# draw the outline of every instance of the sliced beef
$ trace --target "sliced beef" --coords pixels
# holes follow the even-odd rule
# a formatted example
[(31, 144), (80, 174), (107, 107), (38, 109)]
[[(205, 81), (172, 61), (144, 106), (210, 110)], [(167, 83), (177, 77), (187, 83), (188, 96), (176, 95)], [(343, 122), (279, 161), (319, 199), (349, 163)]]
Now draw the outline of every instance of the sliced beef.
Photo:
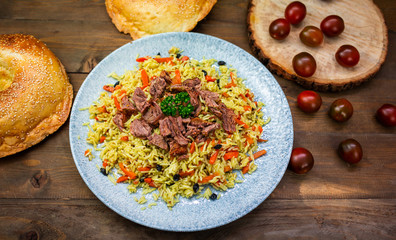
[(173, 156), (180, 155), (184, 155), (188, 153), (188, 151), (187, 146), (183, 146), (179, 144), (175, 141), (172, 141), (169, 143), (170, 147), (170, 155)]
[(160, 77), (164, 79), (166, 82), (166, 83), (171, 84), (172, 84), (172, 79), (170, 77), (169, 73), (164, 70), (160, 73)]
[(198, 143), (199, 143), (203, 142), (207, 140), (207, 138), (201, 134), (200, 134), (196, 137), (195, 141)]
[(165, 118), (161, 120), (159, 120), (159, 124), (160, 132), (162, 136), (168, 136), (172, 134), (172, 123), (168, 117)]
[(200, 90), (199, 92), (202, 97), (205, 101), (205, 102), (210, 99), (211, 100), (215, 102), (218, 102), (220, 100), (219, 95), (218, 93), (206, 90)]
[(153, 133), (155, 134), (151, 134), (153, 135), (148, 136), (149, 143), (159, 147), (165, 150), (168, 150), (168, 144), (165, 140), (163, 136)]
[(190, 88), (196, 88), (194, 89), (199, 90), (201, 87), (201, 82), (199, 78), (195, 78), (193, 79), (188, 79), (182, 82), (182, 85)]
[(171, 92), (181, 92), (186, 91), (184, 86), (181, 84), (173, 84), (175, 85), (171, 85), (169, 88)]
[(122, 112), (118, 111), (120, 112), (117, 112), (115, 116), (113, 118), (113, 122), (116, 124), (120, 131), (124, 130), (124, 123), (128, 120), (126, 114)]
[(195, 126), (188, 125), (187, 127), (187, 131), (185, 135), (186, 136), (191, 136), (192, 138), (196, 138), (200, 133), (201, 135), (202, 129), (199, 128)]
[(177, 160), (182, 161), (182, 160), (186, 160), (190, 157), (189, 156), (188, 154), (183, 154), (185, 155), (181, 155), (177, 157)]
[(183, 124), (189, 124), (191, 122), (191, 118), (183, 118), (182, 121)]
[(213, 123), (215, 124), (212, 124), (204, 128), (203, 127), (202, 134), (206, 136), (207, 136), (212, 132), (215, 130), (220, 128), (220, 125), (217, 123)]
[(182, 126), (182, 121), (180, 116), (176, 118), (171, 116), (167, 118), (169, 118), (172, 124), (171, 123), (172, 127), (171, 129), (172, 133), (171, 134), (177, 142), (180, 145), (184, 146), (188, 144), (189, 142), (187, 138), (185, 137), (184, 137), (183, 133), (185, 130), (183, 124)]
[(219, 108), (222, 114), (221, 119), (222, 117), (223, 127), (226, 132), (232, 133), (236, 131), (236, 127), (235, 114), (232, 110), (228, 108), (222, 103), (220, 103)]
[(162, 96), (164, 92), (166, 85), (166, 81), (163, 79), (165, 78), (157, 77), (151, 83), (150, 91), (149, 91), (151, 95), (154, 100)]
[(159, 120), (163, 118), (164, 116), (160, 106), (155, 102), (151, 102), (150, 105), (150, 106), (146, 112), (142, 115), (142, 118), (148, 122), (146, 123), (148, 123), (155, 126), (156, 125), (158, 124)]
[(121, 100), (121, 105), (120, 103), (121, 109), (125, 114), (130, 115), (137, 113), (137, 110), (133, 103), (129, 100), (128, 96), (125, 95)]
[(147, 100), (147, 98), (143, 90), (138, 87), (137, 87), (134, 92), (132, 99), (135, 103), (137, 109), (142, 113), (144, 113), (150, 106), (150, 105)]
[(130, 130), (133, 136), (141, 138), (145, 139), (151, 135), (152, 128), (151, 127), (145, 120), (139, 119), (135, 119), (137, 120), (132, 121), (130, 126)]
[(189, 125), (195, 126), (201, 128), (203, 128), (213, 124), (214, 123), (209, 122), (199, 118), (192, 118), (190, 123)]
[(198, 91), (194, 88), (189, 87), (185, 87), (186, 92), (188, 93), (190, 97), (190, 101), (191, 105), (195, 107), (196, 109), (200, 103), (201, 104), (199, 99), (199, 95)]

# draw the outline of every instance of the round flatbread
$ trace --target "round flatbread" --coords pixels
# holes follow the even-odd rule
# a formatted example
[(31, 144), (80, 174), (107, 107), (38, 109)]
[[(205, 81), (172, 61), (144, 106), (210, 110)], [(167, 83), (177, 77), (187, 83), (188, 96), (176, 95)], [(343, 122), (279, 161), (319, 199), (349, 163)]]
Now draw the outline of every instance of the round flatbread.
[(105, 1), (107, 11), (113, 22), (119, 31), (130, 35), (134, 40), (149, 35), (167, 32), (186, 32), (192, 30), (197, 24), (201, 20), (208, 14), (217, 1), (218, 0), (169, 0), (165, 1), (151, 0), (107, 0)]
[(19, 152), (33, 145), (38, 143), (50, 134), (56, 131), (66, 120), (69, 114), (72, 102), (73, 94), (72, 86), (69, 81), (63, 66), (54, 54), (47, 48), (45, 44), (30, 35), (14, 34), (9, 35), (0, 35), (0, 146), (0, 158)]

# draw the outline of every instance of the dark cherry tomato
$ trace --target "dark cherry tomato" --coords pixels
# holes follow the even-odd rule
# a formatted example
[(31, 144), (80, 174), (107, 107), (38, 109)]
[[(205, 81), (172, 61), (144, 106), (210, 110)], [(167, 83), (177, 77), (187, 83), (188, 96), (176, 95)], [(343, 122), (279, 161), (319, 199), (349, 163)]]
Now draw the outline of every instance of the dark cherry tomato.
[(311, 170), (314, 164), (314, 159), (311, 153), (311, 152), (304, 148), (294, 148), (292, 151), (290, 160), (289, 164), (289, 168), (294, 172), (298, 174), (302, 174), (306, 173)]
[(306, 45), (312, 47), (316, 47), (320, 45), (323, 41), (323, 35), (322, 31), (318, 28), (314, 26), (307, 26), (301, 31), (299, 36), (301, 41)]
[(275, 20), (270, 24), (269, 28), (269, 32), (271, 37), (277, 40), (282, 40), (286, 38), (289, 35), (290, 31), (290, 24), (287, 20), (283, 18), (280, 18)]
[(353, 46), (349, 45), (342, 45), (337, 51), (335, 55), (337, 62), (341, 65), (345, 67), (352, 67), (354, 66), (358, 63), (360, 59), (360, 55), (358, 50)]
[(313, 113), (318, 111), (321, 106), (322, 102), (322, 99), (320, 95), (313, 91), (307, 90), (300, 93), (297, 98), (297, 103), (299, 108), (304, 112), (309, 113)]
[(306, 15), (306, 8), (304, 4), (298, 1), (294, 1), (287, 6), (285, 10), (285, 18), (293, 25), (299, 24), (305, 17)]
[(343, 19), (337, 15), (330, 15), (323, 19), (320, 25), (320, 28), (324, 34), (328, 37), (334, 37), (339, 35), (343, 32), (345, 27)]
[(296, 73), (300, 76), (305, 77), (309, 77), (313, 75), (315, 73), (316, 69), (316, 62), (313, 56), (310, 54), (306, 52), (302, 52), (298, 54), (293, 58), (293, 68)]
[(396, 106), (391, 104), (384, 104), (377, 110), (376, 115), (377, 120), (383, 125), (388, 127), (392, 127), (396, 126)]
[(344, 122), (351, 118), (351, 117), (353, 114), (353, 107), (351, 103), (346, 99), (342, 98), (343, 99), (338, 99), (333, 102), (330, 107), (329, 114), (332, 119), (338, 122)]
[(361, 146), (359, 142), (354, 139), (346, 139), (339, 144), (338, 151), (339, 156), (345, 161), (352, 164), (357, 163), (361, 160), (363, 155), (363, 151)]

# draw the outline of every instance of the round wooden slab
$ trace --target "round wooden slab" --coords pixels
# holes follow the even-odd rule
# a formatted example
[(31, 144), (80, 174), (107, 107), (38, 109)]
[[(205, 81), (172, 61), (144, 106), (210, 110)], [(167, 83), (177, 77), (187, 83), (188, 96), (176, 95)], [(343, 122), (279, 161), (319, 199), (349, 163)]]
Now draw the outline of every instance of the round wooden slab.
[[(388, 41), (387, 30), (381, 11), (371, 0), (352, 1), (348, 0), (300, 0), (307, 7), (307, 14), (304, 20), (297, 26), (292, 25), (289, 36), (281, 41), (271, 38), (268, 31), (270, 23), (277, 18), (284, 18), (284, 11), (286, 7), (293, 0), (250, 0), (247, 19), (250, 45), (259, 58), (272, 72), (289, 80), (293, 80), (307, 88), (322, 91), (339, 91), (348, 89), (358, 85), (372, 77), (379, 69), (386, 57)], [(326, 16), (335, 14), (341, 16), (345, 23), (345, 30), (340, 36), (332, 38), (325, 37), (322, 45), (318, 47), (308, 47), (300, 41), (299, 34), (305, 26), (312, 25), (320, 28), (320, 23)], [(317, 69), (313, 76), (306, 78), (298, 76), (294, 71), (292, 65), (292, 60), (295, 55), (305, 51), (313, 55), (317, 63)], [(360, 61), (354, 68), (344, 68), (338, 64), (335, 58), (335, 54), (339, 47), (345, 44), (354, 45), (360, 52)]]

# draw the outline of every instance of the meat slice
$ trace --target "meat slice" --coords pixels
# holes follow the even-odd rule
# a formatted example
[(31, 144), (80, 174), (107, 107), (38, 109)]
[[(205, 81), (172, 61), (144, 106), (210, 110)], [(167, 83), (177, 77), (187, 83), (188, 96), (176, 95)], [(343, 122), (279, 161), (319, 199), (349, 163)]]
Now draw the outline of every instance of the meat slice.
[(170, 77), (169, 73), (164, 70), (160, 73), (160, 77), (164, 79), (166, 82), (166, 83), (171, 84), (172, 84), (172, 79)]
[(182, 132), (186, 131), (185, 130), (184, 126), (182, 125), (182, 121), (180, 116), (176, 118), (171, 116), (167, 118), (169, 118), (172, 124), (171, 123), (172, 129), (171, 127), (172, 133), (173, 134), (171, 134), (177, 142), (179, 144), (183, 146), (187, 145), (189, 142), (187, 138), (185, 137), (184, 136)]
[(171, 85), (169, 88), (171, 92), (181, 92), (186, 91), (184, 86), (181, 84), (173, 84), (175, 85)]
[(194, 89), (199, 90), (201, 87), (201, 82), (199, 78), (195, 78), (193, 79), (188, 79), (182, 82), (182, 85), (190, 88), (196, 88)]
[(113, 122), (116, 124), (120, 131), (123, 131), (124, 129), (124, 123), (128, 120), (126, 115), (122, 112), (118, 111), (114, 117), (113, 118)]
[(206, 90), (200, 90), (199, 93), (205, 101), (206, 102), (207, 100), (211, 100), (215, 102), (218, 102), (220, 100), (219, 95), (218, 93)]
[(129, 115), (137, 113), (137, 110), (133, 103), (129, 100), (128, 96), (125, 95), (121, 100), (121, 105), (120, 103), (121, 109), (125, 114)]
[(148, 123), (155, 126), (156, 125), (158, 124), (159, 120), (163, 118), (164, 116), (160, 106), (155, 102), (151, 102), (150, 105), (149, 109), (142, 115), (142, 118), (148, 122), (146, 123)]
[(138, 87), (137, 87), (134, 92), (132, 99), (135, 103), (137, 109), (142, 113), (144, 113), (150, 106), (150, 105), (147, 100), (147, 98), (143, 90)]
[(187, 131), (185, 135), (186, 136), (191, 136), (192, 138), (196, 138), (200, 133), (201, 135), (202, 129), (199, 128), (195, 126), (188, 125), (187, 127)]
[(172, 124), (169, 118), (167, 117), (161, 120), (159, 120), (159, 127), (161, 135), (165, 137), (166, 136), (168, 136), (172, 134)]
[(235, 114), (232, 109), (227, 108), (222, 102), (219, 106), (220, 110), (222, 114), (221, 119), (222, 117), (223, 127), (226, 132), (232, 133), (236, 131), (236, 127)]
[(153, 133), (155, 134), (151, 134), (153, 135), (148, 136), (149, 143), (159, 147), (160, 148), (165, 149), (163, 150), (168, 150), (168, 144), (165, 140), (163, 136)]
[(207, 136), (212, 132), (215, 130), (220, 128), (220, 125), (217, 123), (213, 123), (215, 124), (212, 124), (204, 128), (203, 127), (202, 134), (206, 136)]
[(187, 146), (183, 146), (174, 141), (172, 141), (169, 143), (170, 147), (170, 155), (173, 156), (179, 155), (183, 155), (187, 154), (188, 151)]
[(161, 97), (164, 92), (166, 85), (166, 80), (165, 82), (164, 78), (158, 77), (154, 79), (151, 84), (150, 91), (149, 91), (151, 95), (154, 100), (160, 97)]
[(189, 87), (185, 87), (187, 93), (188, 93), (190, 97), (190, 101), (191, 105), (195, 107), (196, 108), (201, 104), (199, 99), (199, 95), (198, 91), (194, 88)]
[(130, 125), (130, 130), (133, 136), (140, 138), (145, 139), (151, 135), (152, 128), (151, 127), (145, 120), (139, 119), (135, 119), (137, 120), (132, 121)]

